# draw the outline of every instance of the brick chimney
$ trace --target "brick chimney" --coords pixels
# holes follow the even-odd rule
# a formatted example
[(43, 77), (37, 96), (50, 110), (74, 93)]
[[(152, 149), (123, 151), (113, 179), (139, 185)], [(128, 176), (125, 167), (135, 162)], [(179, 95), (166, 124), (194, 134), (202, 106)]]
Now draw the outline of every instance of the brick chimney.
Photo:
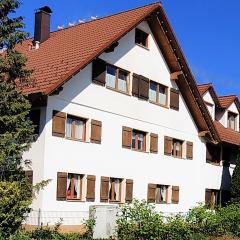
[(35, 20), (34, 39), (34, 43), (41, 43), (48, 39), (50, 36), (50, 19), (52, 11), (48, 6), (44, 6), (44, 7), (38, 9), (35, 14)]

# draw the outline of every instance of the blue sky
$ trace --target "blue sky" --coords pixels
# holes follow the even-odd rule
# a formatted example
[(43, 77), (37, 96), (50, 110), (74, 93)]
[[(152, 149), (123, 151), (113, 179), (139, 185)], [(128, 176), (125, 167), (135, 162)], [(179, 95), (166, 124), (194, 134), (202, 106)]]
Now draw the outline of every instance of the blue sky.
[[(240, 1), (236, 0), (203, 0), (199, 1), (195, 0), (162, 0), (162, 3), (179, 41), (198, 83), (212, 82), (218, 94), (223, 95), (236, 94), (240, 96), (240, 57), (237, 55), (240, 54), (240, 16), (239, 12), (240, 6)], [(53, 12), (52, 16), (51, 31), (56, 30), (58, 25), (62, 25), (67, 26), (69, 22), (76, 22), (80, 19), (88, 19), (92, 16), (102, 17), (125, 10), (154, 2), (154, 0), (123, 0), (119, 1), (113, 0), (22, 0), (22, 6), (17, 10), (17, 14), (25, 17), (26, 29), (32, 36), (33, 32), (34, 18), (34, 13), (37, 8), (47, 5), (51, 8)]]

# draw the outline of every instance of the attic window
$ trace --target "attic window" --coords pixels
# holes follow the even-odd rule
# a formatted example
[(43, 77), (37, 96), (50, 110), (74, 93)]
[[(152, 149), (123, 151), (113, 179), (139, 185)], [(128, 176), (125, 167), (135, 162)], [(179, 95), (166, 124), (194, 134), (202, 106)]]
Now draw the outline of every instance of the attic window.
[(228, 112), (228, 128), (233, 129), (231, 130), (236, 130), (237, 126), (237, 114), (230, 112)]
[(135, 35), (135, 43), (142, 46), (146, 48), (148, 48), (148, 38), (149, 34), (141, 30), (136, 28)]

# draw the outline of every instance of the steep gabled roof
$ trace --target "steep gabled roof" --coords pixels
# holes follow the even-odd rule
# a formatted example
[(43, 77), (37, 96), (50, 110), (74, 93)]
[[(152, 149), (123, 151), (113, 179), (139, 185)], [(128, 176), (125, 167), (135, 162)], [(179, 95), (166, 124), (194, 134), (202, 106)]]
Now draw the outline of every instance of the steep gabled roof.
[(29, 45), (32, 41), (32, 39), (25, 41), (22, 45), (18, 47), (18, 50), (24, 53), (28, 59), (27, 67), (34, 70), (32, 75), (33, 85), (21, 87), (21, 89), (25, 94), (41, 92), (45, 94), (49, 94), (83, 68), (99, 55), (107, 49), (111, 44), (119, 39), (142, 21), (154, 11), (159, 8), (160, 4), (159, 3), (155, 3), (146, 6), (127, 11), (110, 16), (84, 23), (51, 33), (50, 38), (41, 44), (39, 49), (29, 50)]
[(227, 108), (233, 103), (237, 100), (237, 96), (235, 95), (230, 95), (228, 96), (220, 96), (218, 97), (222, 108)]
[(155, 3), (145, 6), (81, 24), (62, 30), (51, 33), (50, 38), (41, 44), (39, 49), (29, 50), (29, 46), (33, 39), (26, 40), (21, 46), (18, 46), (18, 50), (24, 53), (28, 59), (27, 67), (34, 70), (32, 77), (33, 85), (18, 86), (19, 90), (26, 94), (41, 93), (46, 95), (50, 94), (60, 87), (74, 75), (84, 68), (113, 44), (144, 20), (147, 21), (159, 47), (167, 63), (171, 73), (179, 72), (181, 73), (176, 80), (176, 82), (195, 122), (200, 132), (207, 133), (206, 137), (218, 143), (220, 139), (212, 121), (211, 117), (198, 90), (196, 82), (171, 26), (163, 9), (160, 3)]
[(219, 134), (220, 138), (222, 142), (229, 143), (235, 145), (240, 145), (240, 133), (236, 131), (226, 128), (219, 122), (218, 121), (214, 121), (214, 124)]
[(201, 95), (203, 97), (206, 92), (209, 91), (210, 94), (214, 102), (217, 107), (221, 107), (221, 105), (218, 97), (216, 93), (212, 84), (213, 83), (205, 83), (207, 84), (202, 84), (198, 85), (198, 88)]

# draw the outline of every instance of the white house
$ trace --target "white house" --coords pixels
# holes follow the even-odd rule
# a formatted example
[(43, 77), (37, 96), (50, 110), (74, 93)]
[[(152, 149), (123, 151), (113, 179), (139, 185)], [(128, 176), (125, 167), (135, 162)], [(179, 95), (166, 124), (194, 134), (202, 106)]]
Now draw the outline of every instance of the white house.
[[(202, 97), (197, 85), (160, 2), (145, 6), (87, 22), (50, 33), (50, 8), (44, 7), (38, 10), (35, 17), (35, 34), (33, 39), (26, 40), (18, 49), (28, 57), (28, 68), (34, 69), (31, 85), (18, 85), (19, 90), (28, 95), (33, 107), (30, 117), (37, 126), (38, 137), (24, 157), (32, 160), (32, 167), (26, 172), (34, 184), (44, 179), (53, 179), (32, 203), (33, 210), (51, 213), (56, 218), (63, 217), (64, 225), (76, 225), (80, 223), (69, 220), (68, 216), (77, 212), (86, 213), (91, 205), (105, 205), (131, 202), (133, 198), (144, 199), (156, 204), (157, 209), (164, 212), (185, 212), (200, 202), (211, 201), (217, 204), (230, 186), (223, 183), (225, 169), (230, 169), (214, 162), (220, 162), (222, 158), (207, 162), (207, 145), (222, 146), (222, 141), (215, 123), (215, 101), (208, 92)], [(217, 112), (216, 119), (225, 125), (226, 116)], [(237, 107), (233, 104), (227, 109), (235, 113)], [(236, 132), (237, 142), (234, 146), (240, 144), (240, 134)], [(204, 102), (210, 102), (212, 109), (208, 106)], [(46, 218), (44, 223), (53, 221)], [(239, 120), (235, 126), (239, 129)]]

